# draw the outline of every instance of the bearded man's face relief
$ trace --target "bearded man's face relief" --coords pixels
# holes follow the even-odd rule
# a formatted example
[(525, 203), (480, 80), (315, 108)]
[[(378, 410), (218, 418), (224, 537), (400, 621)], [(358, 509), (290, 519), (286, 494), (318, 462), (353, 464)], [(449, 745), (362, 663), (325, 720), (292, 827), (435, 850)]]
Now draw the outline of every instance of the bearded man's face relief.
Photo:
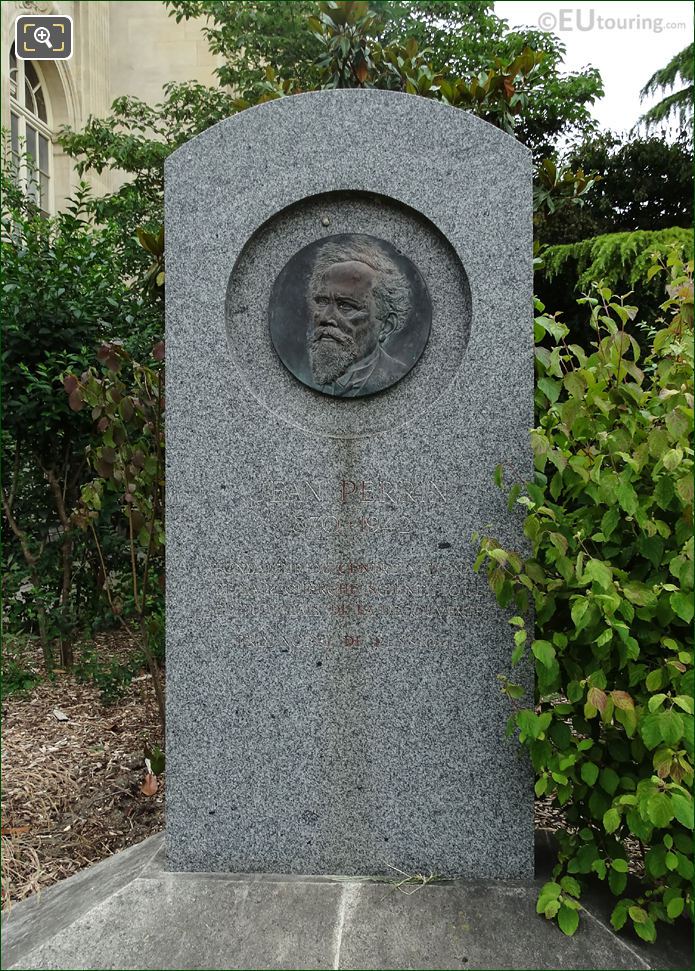
[(429, 335), (432, 316), (431, 303), (425, 282), (416, 266), (390, 242), (364, 234), (339, 234), (314, 240), (294, 254), (279, 273), (272, 288), (269, 303), (270, 334), (275, 351), (292, 375), (313, 391), (339, 398), (363, 398), (385, 390), (405, 376), (422, 354)]
[(367, 357), (378, 344), (378, 323), (374, 315), (373, 289), (376, 276), (375, 271), (366, 264), (358, 261), (346, 261), (333, 264), (324, 274), (310, 296), (310, 306), (312, 321), (309, 333), (309, 357), (314, 380), (321, 385), (332, 384), (355, 363)]

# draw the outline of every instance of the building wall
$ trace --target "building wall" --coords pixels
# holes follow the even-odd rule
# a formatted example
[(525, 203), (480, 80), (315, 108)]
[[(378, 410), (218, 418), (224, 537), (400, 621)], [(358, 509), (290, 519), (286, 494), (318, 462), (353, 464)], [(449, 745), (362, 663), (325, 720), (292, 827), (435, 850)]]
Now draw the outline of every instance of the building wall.
[(210, 86), (217, 84), (214, 72), (216, 61), (210, 53), (198, 21), (182, 21), (179, 25), (168, 13), (162, 2), (127, 2), (119, 0), (102, 4), (90, 2), (77, 5), (84, 6), (102, 6), (109, 9), (110, 51), (110, 69), (112, 97), (124, 94), (136, 96), (151, 104), (161, 100), (163, 84), (170, 81), (195, 80)]
[[(79, 130), (90, 116), (105, 116), (114, 98), (123, 95), (135, 96), (153, 105), (162, 99), (164, 84), (170, 81), (196, 81), (209, 85), (216, 85), (214, 69), (218, 61), (210, 54), (198, 21), (177, 23), (168, 13), (164, 3), (153, 0), (143, 2), (84, 0), (72, 2), (13, 2), (2, 3), (1, 67), (2, 125), (8, 129), (10, 120), (9, 53), (13, 40), (16, 15), (29, 13), (70, 15), (73, 19), (74, 53), (69, 61), (39, 61), (35, 66), (45, 88), (49, 104), (49, 121), (55, 134), (63, 124)], [(79, 180), (71, 161), (53, 141), (53, 208), (61, 208)], [(90, 173), (86, 176), (96, 193), (112, 191), (122, 180), (118, 173)]]

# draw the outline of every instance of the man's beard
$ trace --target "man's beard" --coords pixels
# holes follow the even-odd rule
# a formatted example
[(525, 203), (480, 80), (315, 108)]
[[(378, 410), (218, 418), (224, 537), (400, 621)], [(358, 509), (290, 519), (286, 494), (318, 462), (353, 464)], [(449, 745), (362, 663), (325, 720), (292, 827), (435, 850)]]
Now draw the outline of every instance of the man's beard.
[(351, 338), (344, 336), (341, 341), (325, 338), (318, 340), (315, 334), (310, 342), (309, 351), (310, 362), (313, 376), (316, 383), (320, 385), (331, 384), (347, 371), (350, 366), (356, 362), (358, 356), (355, 343)]

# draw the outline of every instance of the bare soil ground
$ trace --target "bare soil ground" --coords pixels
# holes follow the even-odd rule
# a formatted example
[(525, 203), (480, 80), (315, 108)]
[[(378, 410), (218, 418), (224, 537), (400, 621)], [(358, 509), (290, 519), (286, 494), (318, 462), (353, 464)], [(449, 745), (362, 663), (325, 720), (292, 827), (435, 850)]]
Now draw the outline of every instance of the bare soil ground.
[[(25, 695), (11, 694), (2, 700), (2, 904), (3, 908), (164, 828), (162, 779), (155, 795), (147, 796), (140, 791), (145, 778), (144, 745), (164, 745), (150, 678), (144, 673), (133, 681), (124, 697), (111, 706), (102, 705), (97, 687), (90, 683), (80, 683), (73, 674), (57, 673), (53, 682), (45, 679)], [(108, 657), (126, 656), (130, 646), (120, 633), (97, 636), (96, 647)]]

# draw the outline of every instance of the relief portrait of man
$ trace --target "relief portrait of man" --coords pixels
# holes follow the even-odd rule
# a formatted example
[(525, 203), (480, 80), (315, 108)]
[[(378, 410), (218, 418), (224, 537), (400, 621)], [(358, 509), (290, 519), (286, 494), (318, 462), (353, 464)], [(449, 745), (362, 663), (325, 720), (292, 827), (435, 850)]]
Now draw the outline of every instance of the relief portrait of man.
[(374, 244), (357, 239), (346, 243), (327, 242), (318, 252), (309, 284), (308, 304), (311, 316), (307, 339), (312, 374), (316, 384), (335, 396), (354, 396), (374, 393), (392, 384), (406, 372), (407, 365), (385, 350), (384, 344), (392, 340), (404, 326), (410, 311), (410, 287), (394, 262)]
[(431, 306), (426, 285), (415, 265), (391, 244), (371, 236), (360, 234), (343, 234), (320, 239), (304, 247), (289, 260), (275, 281), (269, 307), (271, 338), (280, 359), (296, 378), (316, 391), (338, 398), (356, 398), (378, 393), (396, 383), (411, 370), (421, 355), (428, 340), (431, 322)]

